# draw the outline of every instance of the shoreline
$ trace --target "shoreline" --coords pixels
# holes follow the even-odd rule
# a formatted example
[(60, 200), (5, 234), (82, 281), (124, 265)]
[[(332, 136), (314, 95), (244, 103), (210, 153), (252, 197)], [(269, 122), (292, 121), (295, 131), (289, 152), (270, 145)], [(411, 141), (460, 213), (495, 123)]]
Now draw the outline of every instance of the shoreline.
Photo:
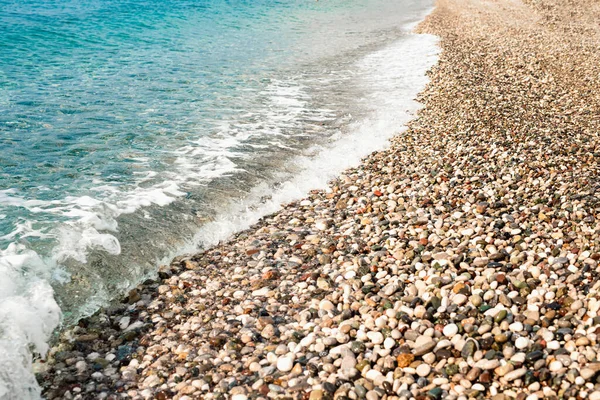
[[(595, 116), (600, 100), (591, 90), (598, 81), (598, 28), (589, 39), (576, 41), (592, 31), (597, 9), (584, 10), (586, 4), (563, 6), (555, 0), (536, 3), (441, 0), (417, 30), (441, 36), (440, 62), (430, 71), (431, 82), (418, 98), (426, 105), (403, 133), (392, 139), (390, 148), (372, 154), (331, 182), (327, 190), (314, 191), (221, 244), (196, 255), (178, 257), (153, 280), (131, 291), (125, 302), (105, 308), (63, 333), (38, 378), (47, 398), (207, 398), (368, 398), (523, 398), (584, 396), (592, 400), (600, 398), (597, 326), (600, 322), (597, 275), (600, 246), (596, 236), (596, 205), (592, 184), (598, 176), (595, 154), (600, 124)], [(568, 60), (559, 55), (570, 49)]]

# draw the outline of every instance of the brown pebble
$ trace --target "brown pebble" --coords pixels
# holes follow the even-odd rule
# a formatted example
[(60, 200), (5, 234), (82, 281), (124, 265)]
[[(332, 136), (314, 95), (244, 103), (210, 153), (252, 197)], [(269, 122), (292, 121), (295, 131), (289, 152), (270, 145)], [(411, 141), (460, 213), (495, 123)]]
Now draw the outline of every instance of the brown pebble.
[(465, 377), (467, 380), (472, 381), (476, 380), (479, 376), (481, 373), (481, 369), (474, 367), (469, 371)]
[(397, 356), (397, 359), (398, 367), (403, 368), (408, 367), (414, 360), (414, 355), (410, 354), (401, 354)]
[(492, 380), (492, 375), (489, 371), (485, 371), (479, 375), (479, 382), (484, 383), (490, 383)]

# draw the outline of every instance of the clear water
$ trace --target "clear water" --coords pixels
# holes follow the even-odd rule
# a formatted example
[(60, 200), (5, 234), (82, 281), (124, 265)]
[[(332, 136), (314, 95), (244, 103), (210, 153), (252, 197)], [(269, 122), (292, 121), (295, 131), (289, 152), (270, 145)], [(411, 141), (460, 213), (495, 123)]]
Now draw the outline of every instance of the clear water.
[(30, 370), (31, 352), (45, 353), (48, 336), (58, 325), (71, 323), (156, 271), (156, 266), (176, 253), (214, 243), (310, 189), (323, 185), (329, 177), (370, 152), (382, 147), (417, 106), (411, 100), (425, 83), (424, 72), (433, 62), (436, 51), (434, 38), (408, 34), (409, 25), (422, 18), (432, 5), (432, 0), (264, 0), (242, 1), (220, 0), (0, 0), (0, 399), (36, 397), (38, 392)]

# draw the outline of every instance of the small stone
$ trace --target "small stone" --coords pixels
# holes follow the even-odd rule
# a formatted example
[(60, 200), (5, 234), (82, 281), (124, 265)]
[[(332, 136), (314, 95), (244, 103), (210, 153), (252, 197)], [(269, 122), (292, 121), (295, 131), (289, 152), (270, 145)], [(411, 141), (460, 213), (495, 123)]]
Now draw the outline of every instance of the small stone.
[(371, 331), (367, 333), (367, 336), (372, 343), (375, 344), (380, 344), (384, 342), (384, 338), (382, 334), (379, 332), (373, 331)]
[(514, 370), (514, 366), (512, 364), (508, 363), (507, 364), (497, 367), (494, 371), (495, 374), (501, 377)]
[(320, 220), (315, 221), (315, 227), (318, 231), (319, 230), (323, 231), (328, 229), (330, 225), (329, 221), (322, 219)]
[(416, 372), (418, 376), (424, 377), (428, 376), (431, 371), (431, 367), (428, 365), (424, 363), (422, 364), (421, 364), (416, 368)]
[(550, 363), (548, 368), (549, 368), (550, 371), (555, 372), (556, 372), (563, 368), (563, 365), (561, 361), (555, 360)]
[(355, 368), (359, 371), (363, 372), (362, 371), (368, 366), (369, 366), (369, 361), (367, 360), (363, 360), (358, 363), (357, 364)]
[(423, 361), (427, 363), (428, 364), (433, 365), (436, 359), (436, 358), (435, 354), (430, 352), (431, 353), (427, 353), (422, 356)]
[(466, 303), (468, 299), (466, 295), (460, 293), (455, 295), (454, 296), (452, 299), (453, 303), (459, 305), (459, 306), (464, 304)]
[(439, 387), (435, 387), (427, 392), (428, 396), (433, 399), (437, 400), (441, 399), (442, 393), (443, 395), (443, 390)]
[(122, 330), (124, 330), (129, 326), (131, 318), (128, 316), (123, 316), (119, 321), (119, 328)]
[(366, 400), (379, 400), (379, 396), (377, 392), (375, 390), (371, 390), (369, 391), (368, 391), (365, 397), (366, 397)]
[(478, 307), (482, 304), (482, 299), (480, 295), (474, 294), (475, 295), (471, 295), (471, 296), (469, 299), (470, 302), (473, 306)]
[(332, 311), (335, 307), (331, 301), (324, 299), (319, 303), (319, 307), (321, 310), (328, 311)]
[(323, 397), (323, 391), (318, 389), (316, 390), (311, 391), (309, 398), (309, 400), (321, 400)]
[(342, 360), (340, 367), (342, 370), (353, 369), (354, 369), (357, 363), (355, 357), (351, 355), (346, 355)]
[(357, 394), (359, 398), (361, 398), (365, 397), (367, 392), (366, 388), (362, 385), (360, 384), (356, 384), (355, 387), (356, 394)]
[(506, 318), (507, 314), (507, 311), (503, 309), (502, 308), (494, 317), (494, 321), (497, 323), (499, 323)]
[(480, 368), (476, 367), (474, 367), (469, 371), (465, 377), (468, 381), (473, 381), (477, 379), (481, 373), (482, 371)]
[[(426, 339), (422, 340), (423, 344), (418, 344), (413, 351), (414, 355), (419, 356), (421, 356), (429, 352), (434, 348), (436, 344), (430, 337), (426, 337)], [(421, 336), (418, 340), (422, 338)]]
[(515, 342), (515, 346), (516, 348), (521, 350), (525, 349), (529, 346), (530, 342), (531, 341), (527, 338), (523, 337), (519, 337)]
[(509, 325), (509, 329), (513, 332), (518, 332), (516, 333), (523, 331), (524, 327), (522, 323), (520, 322), (515, 322)]
[(81, 360), (76, 363), (75, 366), (77, 370), (80, 374), (84, 372), (87, 368), (87, 364), (85, 361)]
[(466, 342), (461, 351), (461, 356), (465, 359), (467, 359), (473, 355), (476, 349), (476, 344), (474, 340), (471, 339)]
[(491, 360), (485, 359), (483, 359), (478, 361), (475, 365), (476, 367), (481, 369), (484, 370), (492, 370), (498, 368), (500, 365), (500, 361), (495, 359)]
[(377, 380), (378, 382), (383, 376), (381, 372), (374, 369), (370, 369), (366, 374), (365, 377), (370, 380), (377, 384)]
[(384, 348), (387, 349), (391, 349), (395, 346), (396, 342), (393, 338), (389, 337), (384, 340)]
[(521, 377), (526, 374), (527, 370), (526, 368), (521, 368), (510, 372), (505, 375), (504, 374), (504, 379), (509, 382), (517, 379)]
[(505, 334), (496, 334), (494, 338), (495, 342), (501, 344), (506, 343), (508, 340), (508, 336)]
[(471, 236), (474, 232), (474, 230), (470, 228), (467, 228), (460, 231), (461, 235), (466, 236)]
[(266, 339), (268, 339), (272, 338), (275, 334), (275, 328), (273, 325), (269, 324), (265, 326), (261, 332), (261, 336)]
[(591, 379), (596, 373), (598, 371), (594, 371), (593, 369), (588, 368), (584, 368), (580, 370), (580, 376), (584, 378), (586, 381)]
[(287, 372), (292, 370), (293, 366), (293, 360), (291, 356), (283, 356), (278, 358), (277, 363), (277, 369), (278, 369), (283, 372)]
[(317, 280), (317, 287), (320, 289), (325, 290), (329, 290), (331, 287), (329, 283), (326, 279), (319, 277)]
[(543, 358), (544, 354), (544, 352), (540, 350), (536, 350), (531, 352), (526, 355), (525, 360), (529, 362), (534, 362), (538, 360)]
[(443, 333), (446, 337), (451, 338), (455, 336), (458, 332), (458, 326), (455, 324), (447, 324), (443, 329)]
[(411, 354), (401, 354), (397, 356), (397, 361), (398, 367), (402, 368), (407, 367), (414, 361), (414, 356)]

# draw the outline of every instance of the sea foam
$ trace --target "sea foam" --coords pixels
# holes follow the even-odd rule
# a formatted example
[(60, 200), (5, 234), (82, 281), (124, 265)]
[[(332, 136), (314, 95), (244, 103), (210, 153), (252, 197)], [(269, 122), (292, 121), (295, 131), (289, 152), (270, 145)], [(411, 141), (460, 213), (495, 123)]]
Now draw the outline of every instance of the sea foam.
[(375, 151), (383, 149), (389, 145), (389, 139), (403, 131), (403, 127), (421, 106), (414, 98), (425, 86), (428, 80), (424, 73), (436, 62), (439, 52), (437, 36), (422, 34), (412, 34), (408, 29), (404, 37), (392, 44), (361, 59), (357, 64), (359, 72), (356, 77), (369, 95), (362, 101), (369, 105), (370, 111), (365, 118), (351, 123), (346, 132), (340, 132), (332, 137), (329, 143), (311, 148), (307, 153), (312, 155), (295, 157), (288, 162), (298, 167), (296, 175), (292, 177), (282, 175), (276, 189), (266, 184), (256, 186), (246, 198), (225, 208), (224, 212), (201, 228), (192, 241), (186, 246), (178, 250), (181, 252), (194, 252), (199, 244), (203, 247), (214, 245), (230, 236), (234, 233), (247, 228), (258, 221), (263, 216), (278, 211), (282, 204), (301, 198), (311, 189), (326, 189), (329, 181), (345, 169), (357, 165), (361, 158)]
[[(0, 332), (0, 399), (39, 399), (39, 388), (32, 372), (32, 352), (44, 356), (49, 348), (47, 342), (53, 330), (60, 323), (61, 311), (53, 296), (53, 291), (48, 283), (47, 266), (34, 251), (26, 249), (23, 245), (12, 244), (5, 250), (0, 252)], [(22, 278), (24, 274), (28, 276), (27, 282)]]

